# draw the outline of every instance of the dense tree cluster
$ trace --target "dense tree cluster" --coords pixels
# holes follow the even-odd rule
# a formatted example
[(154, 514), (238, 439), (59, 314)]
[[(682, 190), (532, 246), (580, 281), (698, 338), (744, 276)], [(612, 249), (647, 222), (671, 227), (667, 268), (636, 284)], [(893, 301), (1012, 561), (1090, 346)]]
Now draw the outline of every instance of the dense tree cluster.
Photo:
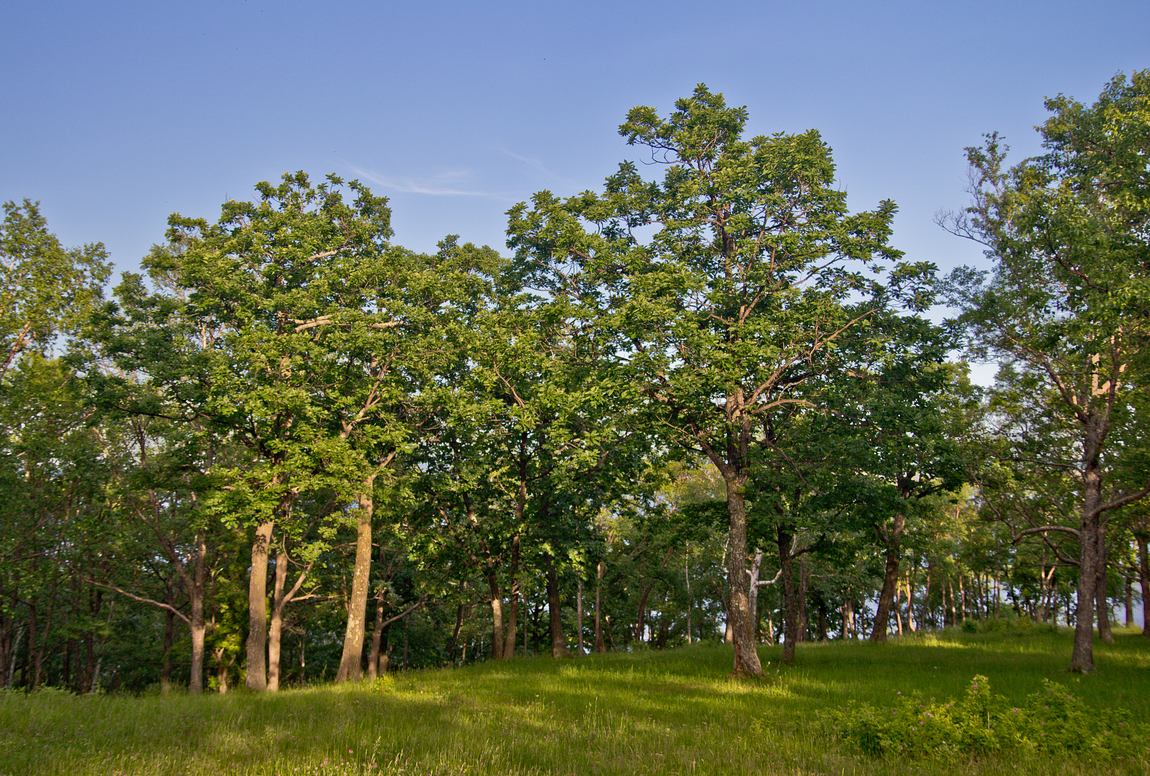
[[(291, 682), (356, 680), (392, 669), (544, 654), (554, 657), (727, 639), (734, 647), (734, 675), (761, 673), (756, 644), (782, 642), (788, 663), (803, 640), (871, 637), (1017, 617), (1077, 626), (1072, 669), (1090, 672), (1094, 624), (1106, 639), (1113, 607), (1147, 588), (1150, 478), (1144, 432), (1150, 304), (1150, 71), (1115, 79), (1092, 107), (1062, 97), (1049, 101), (1044, 155), (1009, 169), (998, 137), (970, 151), (973, 205), (943, 224), (984, 244), (994, 268), (937, 279), (932, 263), (909, 261), (889, 243), (894, 203), (852, 214), (835, 182), (830, 150), (816, 132), (744, 139), (746, 113), (701, 86), (664, 118), (651, 108), (634, 108), (619, 132), (663, 173), (652, 181), (626, 161), (599, 192), (562, 199), (544, 191), (509, 211), (508, 256), (449, 237), (429, 256), (393, 244), (388, 203), (357, 182), (292, 175), (258, 186), (255, 202), (226, 202), (217, 221), (172, 215), (165, 240), (111, 290), (102, 246), (65, 250), (32, 203), (7, 204), (0, 240), (0, 393), (0, 686), (142, 690), (153, 685), (274, 690)], [(996, 387), (980, 391), (949, 358), (962, 346), (1003, 365)], [(941, 291), (961, 314), (943, 326), (923, 316)]]

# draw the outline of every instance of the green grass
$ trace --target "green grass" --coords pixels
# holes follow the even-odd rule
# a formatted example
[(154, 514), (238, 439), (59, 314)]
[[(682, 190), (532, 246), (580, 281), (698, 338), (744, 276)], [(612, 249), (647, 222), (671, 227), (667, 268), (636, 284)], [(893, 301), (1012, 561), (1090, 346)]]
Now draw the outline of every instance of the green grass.
[(1098, 673), (1083, 678), (1065, 673), (1071, 634), (1036, 629), (1013, 633), (925, 635), (881, 646), (859, 643), (803, 644), (795, 666), (779, 667), (780, 650), (763, 648), (767, 677), (747, 684), (727, 680), (731, 657), (727, 647), (699, 646), (660, 653), (613, 654), (561, 661), (535, 659), (399, 675), (372, 684), (296, 689), (273, 695), (179, 696), (158, 697), (72, 696), (57, 692), (0, 694), (0, 774), (283, 774), (868, 774), (1150, 774), (1150, 740), (1141, 734), (1132, 750), (1110, 758), (1025, 755), (962, 755), (952, 759), (879, 759), (861, 753), (837, 733), (827, 712), (854, 702), (892, 708), (902, 694), (959, 698), (977, 673), (988, 677), (995, 692), (1018, 704), (1049, 679), (1065, 685), (1090, 708), (1120, 707), (1135, 721), (1150, 719), (1150, 647), (1138, 633), (1119, 631), (1114, 647), (1096, 646)]

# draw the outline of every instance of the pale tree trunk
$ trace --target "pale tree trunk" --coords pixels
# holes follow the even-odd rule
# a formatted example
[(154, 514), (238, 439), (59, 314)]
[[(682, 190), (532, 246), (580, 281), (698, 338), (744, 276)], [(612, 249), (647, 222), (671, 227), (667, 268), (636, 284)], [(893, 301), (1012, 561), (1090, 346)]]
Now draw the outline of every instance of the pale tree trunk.
[(798, 625), (797, 642), (807, 642), (807, 634), (809, 621), (807, 604), (808, 594), (809, 572), (808, 559), (804, 554), (799, 560), (799, 583), (796, 600), (798, 611)]
[(1057, 568), (1055, 565), (1051, 565), (1049, 569), (1044, 571), (1043, 584), (1043, 622), (1049, 621), (1057, 624), (1057, 609), (1056, 592), (1053, 582), (1053, 577)]
[(504, 636), (502, 602), (502, 593), (497, 580), (493, 572), (489, 572), (488, 577), (490, 604), (492, 612), (493, 633), (492, 638), (492, 651), (491, 660), (496, 661), (503, 659), (503, 640)]
[(267, 690), (271, 692), (278, 691), (280, 684), (280, 658), (284, 601), (284, 589), (286, 584), (287, 570), (287, 560), (286, 553), (281, 550), (276, 556), (273, 596), (273, 603), (268, 638), (268, 669)]
[(913, 633), (917, 631), (916, 619), (914, 613), (913, 588), (914, 567), (912, 563), (912, 568), (909, 570), (905, 579), (907, 611), (907, 622), (909, 630)]
[(268, 636), (268, 691), (278, 691), (280, 683), (281, 644), (284, 613), (287, 605), (293, 601), (315, 562), (310, 563), (301, 570), (290, 590), (285, 591), (288, 568), (290, 560), (286, 550), (286, 543), (281, 543), (276, 558), (275, 578), (270, 625)]
[(359, 681), (362, 677), (362, 657), (366, 626), (366, 610), (370, 581), (372, 554), (372, 523), (374, 511), (373, 484), (375, 475), (366, 480), (358, 497), (357, 541), (351, 594), (348, 606), (348, 616), (340, 665), (335, 676), (336, 683), (347, 681)]
[(249, 614), (249, 631), (247, 641), (247, 655), (246, 684), (249, 689), (263, 692), (267, 687), (266, 651), (267, 647), (267, 611), (266, 598), (268, 554), (275, 521), (266, 521), (257, 526), (251, 554), (251, 567), (248, 598)]
[(206, 575), (206, 564), (207, 548), (205, 536), (201, 533), (196, 542), (196, 551), (193, 568), (193, 580), (189, 590), (190, 602), (191, 665), (189, 685), (189, 694), (198, 695), (203, 691), (206, 624), (204, 610), (204, 595)]
[(757, 547), (749, 574), (749, 591), (748, 595), (749, 601), (749, 618), (753, 627), (757, 632), (758, 620), (758, 600), (760, 583), (759, 578), (764, 552)]

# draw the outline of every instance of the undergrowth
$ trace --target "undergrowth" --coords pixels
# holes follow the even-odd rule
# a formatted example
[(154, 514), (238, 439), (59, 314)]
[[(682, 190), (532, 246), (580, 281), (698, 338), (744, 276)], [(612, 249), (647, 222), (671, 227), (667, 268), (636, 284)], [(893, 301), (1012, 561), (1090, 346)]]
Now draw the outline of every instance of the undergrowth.
[(1043, 681), (1043, 689), (1028, 696), (1020, 706), (1012, 706), (1004, 696), (994, 693), (986, 676), (977, 675), (961, 698), (944, 702), (934, 698), (924, 699), (917, 690), (888, 707), (852, 704), (845, 710), (830, 712), (826, 715), (842, 736), (866, 754), (953, 758), (954, 754), (973, 755), (1020, 752), (1033, 754), (1085, 756), (1095, 760), (1119, 760), (1148, 733), (1145, 724), (1132, 724), (1129, 713), (1120, 708), (1088, 707), (1079, 696), (1073, 695), (1066, 687), (1048, 679)]

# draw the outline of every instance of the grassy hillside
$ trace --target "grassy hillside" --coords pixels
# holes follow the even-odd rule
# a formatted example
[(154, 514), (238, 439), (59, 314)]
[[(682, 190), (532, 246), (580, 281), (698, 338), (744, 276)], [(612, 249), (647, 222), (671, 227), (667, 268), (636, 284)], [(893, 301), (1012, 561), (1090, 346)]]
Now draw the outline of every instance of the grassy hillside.
[[(75, 697), (53, 692), (0, 694), (0, 774), (430, 774), (894, 774), (1049, 774), (1150, 773), (1150, 741), (1140, 720), (1150, 720), (1150, 644), (1134, 632), (1118, 632), (1114, 647), (1097, 647), (1098, 674), (1081, 678), (1065, 673), (1071, 634), (1038, 631), (922, 636), (881, 646), (859, 643), (802, 644), (796, 666), (780, 668), (778, 650), (762, 649), (768, 677), (752, 684), (726, 680), (732, 656), (725, 647), (701, 646), (660, 653), (614, 654), (562, 661), (539, 659), (400, 675), (368, 685), (306, 688), (263, 696)], [(1049, 679), (1068, 688), (1088, 709), (1123, 709), (1135, 730), (1127, 750), (1080, 754), (1013, 751), (1006, 755), (944, 750), (935, 754), (871, 756), (843, 737), (831, 710), (869, 703), (883, 716), (915, 693), (943, 702), (963, 696), (975, 675), (983, 675), (1009, 705), (1020, 706)]]

